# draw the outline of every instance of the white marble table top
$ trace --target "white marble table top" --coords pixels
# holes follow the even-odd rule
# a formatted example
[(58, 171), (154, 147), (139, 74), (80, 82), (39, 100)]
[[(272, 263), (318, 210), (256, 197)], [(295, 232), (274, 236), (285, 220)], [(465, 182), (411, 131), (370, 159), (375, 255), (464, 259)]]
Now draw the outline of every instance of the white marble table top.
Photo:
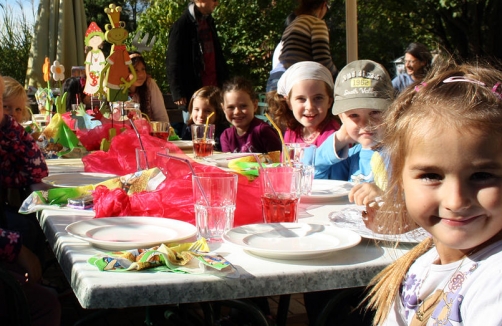
[[(322, 257), (306, 260), (275, 260), (251, 255), (240, 249), (225, 243), (211, 244), (211, 249), (231, 262), (240, 271), (240, 279), (222, 278), (211, 275), (189, 275), (142, 271), (143, 272), (101, 272), (95, 267), (87, 263), (88, 259), (100, 251), (86, 242), (73, 237), (64, 230), (67, 225), (80, 220), (93, 218), (93, 213), (74, 210), (45, 210), (40, 215), (40, 222), (52, 248), (82, 307), (87, 308), (114, 308), (236, 299), (250, 297), (267, 296), (363, 286), (381, 269), (403, 254), (407, 249), (403, 247), (396, 249), (381, 244), (377, 246), (373, 241), (363, 239), (361, 243), (352, 248), (334, 252)], [(328, 216), (330, 212), (342, 209), (349, 204), (346, 197), (329, 204), (301, 204), (299, 222), (323, 224), (329, 224)]]

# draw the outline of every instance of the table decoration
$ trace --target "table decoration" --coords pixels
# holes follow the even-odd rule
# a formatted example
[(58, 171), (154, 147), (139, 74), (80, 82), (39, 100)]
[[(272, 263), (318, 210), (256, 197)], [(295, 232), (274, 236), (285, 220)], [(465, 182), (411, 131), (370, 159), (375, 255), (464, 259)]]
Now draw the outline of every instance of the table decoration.
[[(88, 260), (89, 264), (96, 266), (101, 271), (121, 272), (142, 271), (149, 271), (179, 273), (184, 274), (211, 274), (222, 277), (237, 278), (240, 276), (238, 271), (223, 257), (219, 255), (208, 253), (209, 249), (204, 238), (202, 238), (195, 243), (169, 244), (163, 244), (147, 249), (137, 249), (104, 253), (95, 255)], [(189, 249), (198, 243), (202, 244), (200, 250), (194, 251)]]
[[(169, 158), (161, 161), (163, 165), (159, 167), (167, 178), (155, 191), (135, 193), (127, 196), (121, 189), (110, 190), (105, 188), (99, 188), (94, 191), (94, 208), (97, 217), (116, 216), (160, 216), (182, 220), (190, 223), (195, 224), (195, 215), (193, 203), (192, 171), (185, 162)], [(113, 138), (109, 152), (99, 151), (90, 154), (83, 158), (86, 172), (97, 172), (122, 174), (134, 172), (136, 168), (136, 159), (135, 148), (140, 146), (136, 134), (132, 131), (127, 131)], [(234, 225), (238, 225), (261, 222), (260, 183), (249, 181), (245, 176), (238, 176), (238, 189), (239, 195), (237, 199)], [(196, 174), (208, 172), (223, 172), (220, 168), (195, 161), (186, 155), (176, 146), (171, 143), (145, 134), (140, 134), (145, 149), (162, 146), (168, 147), (170, 155), (174, 155), (190, 162)]]
[[(27, 214), (32, 213), (47, 208), (65, 208), (68, 203), (68, 200), (84, 196), (93, 193), (94, 206), (98, 197), (92, 192), (103, 188), (110, 190), (122, 190), (125, 196), (138, 192), (142, 192), (155, 190), (166, 178), (159, 169), (155, 168), (150, 170), (141, 171), (110, 179), (94, 185), (86, 185), (77, 187), (59, 188), (54, 188), (46, 190), (32, 192), (24, 201), (19, 211), (20, 213)], [(98, 204), (104, 204), (98, 200)]]

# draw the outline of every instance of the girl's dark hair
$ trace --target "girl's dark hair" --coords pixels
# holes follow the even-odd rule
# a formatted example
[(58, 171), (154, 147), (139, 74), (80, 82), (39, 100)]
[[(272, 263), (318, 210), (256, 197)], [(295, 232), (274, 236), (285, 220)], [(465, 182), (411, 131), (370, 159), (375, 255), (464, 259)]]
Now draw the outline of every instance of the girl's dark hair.
[(208, 100), (209, 104), (215, 109), (215, 125), (222, 125), (228, 123), (226, 119), (222, 108), (221, 107), (221, 93), (218, 87), (214, 86), (205, 86), (195, 92), (192, 96), (189, 103), (188, 110), (190, 114), (190, 118), (187, 122), (187, 125), (191, 125), (194, 123), (191, 115), (193, 108), (193, 102), (196, 98), (200, 98)]
[(424, 44), (420, 43), (410, 43), (406, 49), (405, 54), (407, 53), (418, 59), (419, 61), (424, 62), (427, 64), (423, 67), (423, 72), (424, 76), (427, 73), (431, 66), (432, 62), (432, 55), (429, 50)]
[(65, 80), (63, 84), (63, 93), (65, 92), (67, 93), (66, 106), (66, 111), (71, 111), (72, 107), (72, 104), (82, 103), (86, 95), (83, 91), (85, 86), (85, 77), (81, 76), (83, 77), (70, 77)]
[(294, 11), (297, 16), (299, 15), (306, 14), (311, 14), (316, 10), (323, 5), (329, 1), (325, 0), (300, 0), (298, 8)]
[[(147, 73), (147, 77), (142, 86), (136, 87), (135, 94), (137, 94), (139, 98), (140, 106), (140, 110), (144, 113), (151, 117), (153, 116), (153, 112), (150, 103), (150, 97), (148, 87), (148, 82), (150, 77)], [(140, 52), (134, 51), (129, 54), (131, 58), (132, 64), (135, 67), (138, 63), (142, 63), (145, 67), (145, 70), (148, 71), (148, 67), (143, 57)]]
[(247, 93), (250, 97), (252, 101), (254, 101), (258, 99), (257, 95), (250, 81), (244, 77), (236, 76), (225, 82), (222, 88), (222, 95), (223, 95), (228, 92), (235, 91), (243, 91)]

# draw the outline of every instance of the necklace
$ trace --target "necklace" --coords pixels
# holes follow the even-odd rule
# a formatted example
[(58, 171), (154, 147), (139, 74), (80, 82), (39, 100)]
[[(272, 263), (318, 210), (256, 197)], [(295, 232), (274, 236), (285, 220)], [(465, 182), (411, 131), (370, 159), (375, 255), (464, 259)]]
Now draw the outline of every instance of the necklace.
[(305, 132), (305, 129), (303, 132), (302, 138), (305, 143), (310, 144), (318, 137), (320, 133), (319, 131), (315, 131), (311, 133), (307, 136), (304, 136)]
[[(465, 259), (473, 254), (477, 250), (475, 249), (469, 253), (462, 258), (458, 266), (448, 279), (441, 292), (437, 293), (437, 290), (423, 300), (418, 306), (415, 316), (416, 319), (421, 322), (429, 318), (432, 313), (432, 309), (436, 306), (438, 301), (441, 297), (441, 293), (444, 293), (445, 288), (450, 284), (460, 270), (464, 263)], [(430, 266), (425, 276), (425, 277), (419, 286), (416, 292), (417, 294), (417, 298), (419, 298), (420, 291), (428, 276), (431, 268)]]

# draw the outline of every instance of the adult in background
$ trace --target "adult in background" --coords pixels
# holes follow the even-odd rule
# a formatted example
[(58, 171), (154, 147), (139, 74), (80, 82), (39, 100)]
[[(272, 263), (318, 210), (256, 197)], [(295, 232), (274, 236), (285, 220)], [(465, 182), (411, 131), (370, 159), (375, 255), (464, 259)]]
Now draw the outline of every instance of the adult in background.
[(136, 73), (136, 81), (129, 87), (129, 95), (133, 101), (140, 104), (140, 110), (147, 115), (153, 121), (158, 121), (169, 122), (169, 118), (166, 109), (163, 96), (161, 91), (155, 80), (148, 74), (148, 69), (145, 61), (140, 52), (132, 52), (129, 54)]
[(187, 113), (187, 105), (195, 91), (205, 86), (214, 86), (221, 87), (228, 76), (228, 69), (218, 37), (212, 13), (218, 4), (218, 1), (210, 0), (193, 0), (181, 16), (173, 25), (170, 32), (167, 53), (167, 76), (174, 103), (183, 108)]
[[(267, 82), (266, 91), (267, 93), (271, 91), (277, 90), (277, 84), (280, 78), (286, 69), (283, 64), (279, 59), (282, 52), (283, 43), (282, 39), (277, 45), (274, 50), (272, 64), (272, 69), (269, 74), (269, 77)], [(296, 17), (295, 13), (292, 13), (286, 18), (284, 26), (286, 28)]]
[(279, 59), (286, 69), (298, 62), (303, 61), (315, 61), (325, 66), (331, 73), (335, 81), (338, 71), (332, 60), (329, 45), (329, 32), (326, 24), (323, 18), (329, 10), (329, 5), (327, 0), (300, 0), (299, 6), (295, 12), (297, 17), (286, 28), (282, 37), (283, 48)]
[(399, 74), (392, 80), (392, 84), (397, 93), (401, 93), (406, 88), (410, 85), (416, 82), (420, 82), (424, 78), (431, 66), (432, 60), (432, 55), (426, 46), (420, 43), (410, 43), (405, 51), (404, 60), (406, 73)]

